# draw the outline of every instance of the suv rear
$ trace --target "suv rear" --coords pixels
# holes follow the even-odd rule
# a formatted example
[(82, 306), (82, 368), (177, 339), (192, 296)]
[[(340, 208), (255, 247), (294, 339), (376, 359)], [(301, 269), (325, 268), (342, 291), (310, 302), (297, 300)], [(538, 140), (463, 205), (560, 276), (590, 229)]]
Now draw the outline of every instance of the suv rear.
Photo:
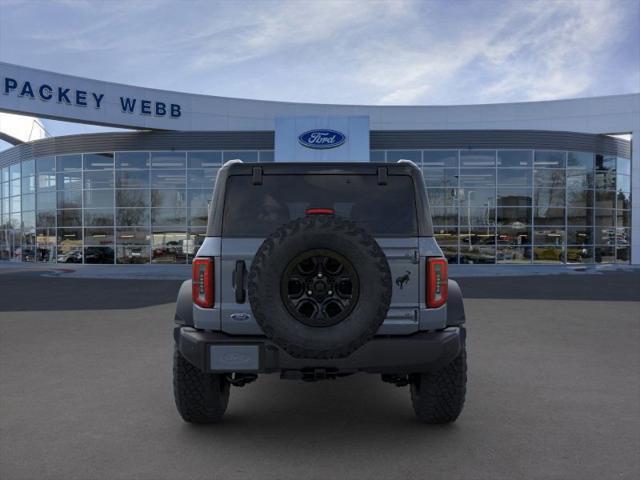
[(231, 161), (223, 166), (216, 181), (205, 240), (193, 261), (193, 278), (182, 285), (177, 301), (174, 364), (174, 390), (177, 407), (184, 420), (194, 423), (219, 422), (227, 408), (230, 386), (243, 386), (265, 373), (278, 373), (282, 378), (312, 381), (363, 372), (380, 374), (383, 380), (401, 386), (410, 385), (413, 405), (418, 418), (428, 423), (454, 422), (463, 407), (466, 385), (465, 315), (459, 286), (447, 277), (447, 263), (434, 238), (421, 171), (409, 161), (392, 164), (359, 163), (341, 164), (292, 163), (252, 164)]

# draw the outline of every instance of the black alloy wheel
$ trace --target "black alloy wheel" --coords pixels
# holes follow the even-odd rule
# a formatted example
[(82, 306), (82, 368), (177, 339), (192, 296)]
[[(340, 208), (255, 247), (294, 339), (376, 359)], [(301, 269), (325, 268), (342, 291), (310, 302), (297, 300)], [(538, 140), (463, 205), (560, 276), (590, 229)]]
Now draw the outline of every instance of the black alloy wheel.
[(283, 303), (291, 315), (298, 321), (308, 326), (315, 327), (327, 327), (335, 325), (344, 320), (353, 310), (358, 301), (360, 284), (357, 274), (351, 263), (343, 256), (333, 251), (325, 249), (314, 249), (302, 253), (293, 258), (284, 271), (281, 281), (281, 295)]

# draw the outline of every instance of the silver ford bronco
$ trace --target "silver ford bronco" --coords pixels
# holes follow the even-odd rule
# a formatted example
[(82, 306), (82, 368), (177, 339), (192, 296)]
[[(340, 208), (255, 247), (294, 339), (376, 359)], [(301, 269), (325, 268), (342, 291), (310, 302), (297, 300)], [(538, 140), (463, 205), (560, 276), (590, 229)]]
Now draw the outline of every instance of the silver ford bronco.
[(230, 386), (242, 386), (257, 379), (259, 374), (278, 373), (282, 378), (312, 381), (341, 377), (360, 372), (380, 374), (383, 381), (410, 388), (413, 407), (419, 420), (428, 423), (453, 423), (463, 409), (466, 387), (465, 315), (460, 287), (447, 277), (447, 262), (435, 241), (422, 174), (414, 164), (405, 160), (395, 164), (365, 163), (281, 163), (251, 164), (234, 161), (224, 164), (217, 177), (208, 220), (207, 236), (193, 262), (192, 279), (184, 282), (178, 296), (175, 318), (174, 391), (177, 408), (185, 422), (214, 423), (222, 419), (228, 404)]

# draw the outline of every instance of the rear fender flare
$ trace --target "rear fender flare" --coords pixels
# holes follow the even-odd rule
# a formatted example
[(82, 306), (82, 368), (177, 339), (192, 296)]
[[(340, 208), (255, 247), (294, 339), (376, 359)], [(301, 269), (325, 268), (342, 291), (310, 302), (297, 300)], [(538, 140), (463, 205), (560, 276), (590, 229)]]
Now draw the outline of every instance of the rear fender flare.
[(447, 318), (447, 326), (458, 326), (464, 324), (466, 319), (465, 314), (462, 292), (460, 287), (456, 281), (452, 280), (448, 280)]
[(182, 283), (179, 291), (176, 304), (176, 308), (174, 320), (176, 324), (184, 326), (194, 326), (193, 317), (192, 285), (192, 280), (187, 280)]

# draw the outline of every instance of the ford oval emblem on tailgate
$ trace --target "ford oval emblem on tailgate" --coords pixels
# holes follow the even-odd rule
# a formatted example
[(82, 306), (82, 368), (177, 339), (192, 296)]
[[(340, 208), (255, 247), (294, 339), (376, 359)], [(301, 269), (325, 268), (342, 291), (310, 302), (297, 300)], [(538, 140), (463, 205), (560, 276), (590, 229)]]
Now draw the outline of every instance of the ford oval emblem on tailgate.
[(337, 147), (345, 143), (346, 137), (343, 133), (329, 129), (314, 129), (303, 133), (298, 137), (299, 143), (308, 148), (317, 149), (328, 149)]

